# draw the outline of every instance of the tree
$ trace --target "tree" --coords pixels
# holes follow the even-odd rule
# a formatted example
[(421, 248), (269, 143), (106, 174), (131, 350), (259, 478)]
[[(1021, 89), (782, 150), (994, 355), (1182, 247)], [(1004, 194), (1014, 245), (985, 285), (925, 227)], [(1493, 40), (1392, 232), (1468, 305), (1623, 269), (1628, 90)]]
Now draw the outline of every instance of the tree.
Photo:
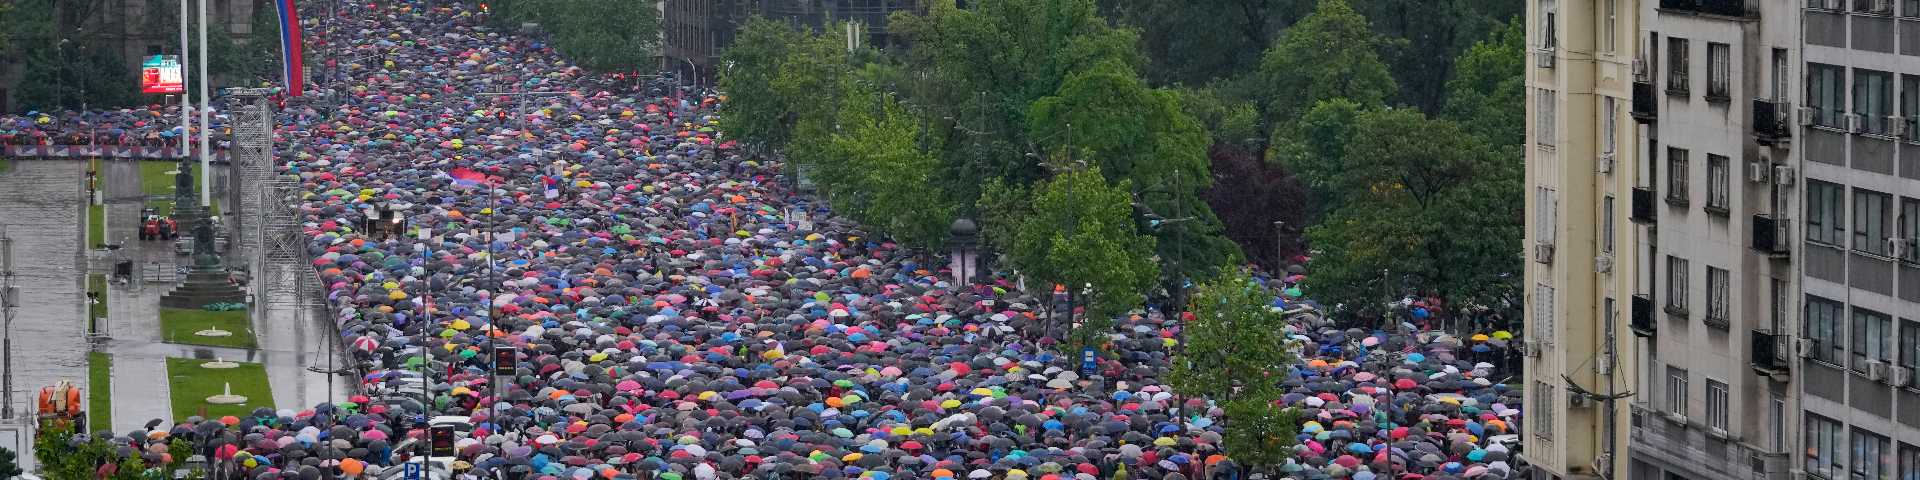
[(918, 144), (919, 131), (912, 114), (890, 95), (884, 95), (870, 88), (852, 87), (838, 116), (839, 131), (832, 135), (831, 168), (822, 168), (820, 187), (837, 211), (902, 243), (925, 247), (937, 247), (944, 244), (957, 207), (942, 197), (940, 191), (926, 187), (937, 182), (939, 164), (934, 153)]
[(1383, 39), (1382, 54), (1400, 85), (1396, 103), (1416, 106), (1430, 114), (1440, 113), (1447, 91), (1446, 81), (1456, 74), (1469, 71), (1453, 60), (1490, 31), (1498, 29), (1510, 18), (1523, 15), (1525, 3), (1515, 0), (1371, 0), (1353, 4)]
[(1300, 182), (1311, 190), (1318, 201), (1316, 212), (1338, 207), (1344, 191), (1335, 184), (1344, 178), (1348, 160), (1347, 146), (1352, 137), (1355, 124), (1364, 111), (1370, 107), (1345, 98), (1332, 98), (1315, 103), (1304, 115), (1276, 135), (1273, 157), (1299, 176)]
[(1376, 50), (1381, 40), (1369, 29), (1366, 19), (1356, 12), (1343, 0), (1320, 0), (1315, 12), (1288, 30), (1284, 38), (1265, 53), (1261, 65), (1261, 72), (1271, 93), (1269, 118), (1285, 120), (1298, 117), (1314, 104), (1331, 98), (1345, 98), (1363, 105), (1381, 105), (1397, 91), (1397, 85)]
[[(1068, 284), (1075, 306), (1085, 306), (1087, 325), (1075, 332), (1075, 342), (1085, 345), (1097, 334), (1105, 334), (1112, 317), (1137, 307), (1160, 273), (1153, 259), (1155, 238), (1135, 233), (1131, 208), (1130, 184), (1109, 184), (1095, 165), (1064, 171), (1034, 186), (1030, 206), (1023, 211), (1002, 213), (1009, 217), (989, 224), (1012, 224), (1013, 234), (1002, 238), (1012, 244), (995, 245), (1027, 276), (1043, 284)], [(1081, 286), (1087, 287), (1083, 296)]]
[(555, 49), (585, 68), (602, 71), (623, 71), (636, 68), (652, 62), (660, 47), (661, 18), (654, 2), (639, 0), (493, 0), (489, 6), (495, 22), (517, 26), (521, 22), (536, 22), (549, 32)]
[[(1524, 141), (1525, 124), (1524, 45), (1525, 30), (1521, 19), (1516, 17), (1502, 27), (1492, 31), (1487, 38), (1475, 44), (1456, 60), (1456, 76), (1448, 81), (1445, 116), (1459, 122), (1469, 131), (1497, 148), (1519, 147)], [(1514, 151), (1508, 155), (1519, 156), (1522, 152)]]
[(0, 447), (0, 479), (12, 479), (24, 473), (22, 469), (18, 467), (18, 454), (11, 449)]
[(1363, 113), (1355, 124), (1343, 175), (1333, 185), (1346, 201), (1329, 212), (1325, 222), (1309, 230), (1308, 237), (1321, 252), (1313, 261), (1314, 273), (1305, 281), (1308, 294), (1325, 302), (1347, 305), (1347, 314), (1372, 315), (1379, 302), (1407, 292), (1403, 284), (1442, 296), (1454, 304), (1499, 305), (1516, 288), (1521, 217), (1519, 163), (1490, 154), (1485, 144), (1452, 121), (1430, 118), (1412, 109), (1386, 109)]
[(739, 31), (733, 44), (722, 53), (723, 63), (731, 67), (722, 70), (719, 79), (719, 88), (730, 96), (722, 108), (727, 120), (720, 127), (727, 135), (750, 145), (774, 147), (783, 146), (791, 136), (793, 110), (773, 88), (774, 82), (780, 75), (779, 69), (787, 54), (786, 47), (800, 41), (802, 34), (787, 24), (755, 16)]
[(1102, 0), (1100, 9), (1107, 17), (1140, 30), (1140, 46), (1151, 60), (1145, 71), (1146, 77), (1158, 85), (1182, 84), (1199, 86), (1257, 70), (1260, 60), (1260, 52), (1269, 47), (1282, 30), (1305, 16), (1312, 9), (1310, 0), (1196, 0), (1175, 2), (1151, 0)]
[(1285, 316), (1268, 306), (1273, 295), (1241, 271), (1198, 286), (1191, 297), (1193, 318), (1182, 327), (1183, 342), (1169, 378), (1176, 392), (1207, 397), (1227, 408), (1225, 448), (1233, 458), (1253, 466), (1277, 465), (1288, 457), (1299, 425), (1292, 413), (1273, 404), (1285, 393), (1279, 382), (1292, 374), (1291, 368), (1297, 361), (1292, 342), (1287, 336)]
[[(1249, 259), (1273, 272), (1281, 271), (1288, 263), (1286, 259), (1298, 254), (1300, 249), (1299, 232), (1306, 227), (1308, 210), (1311, 206), (1308, 193), (1295, 177), (1282, 168), (1267, 166), (1254, 152), (1230, 146), (1216, 145), (1209, 153), (1216, 182), (1202, 194), (1202, 198), (1220, 218), (1226, 238), (1239, 245)], [(1285, 223), (1276, 227), (1276, 221)]]

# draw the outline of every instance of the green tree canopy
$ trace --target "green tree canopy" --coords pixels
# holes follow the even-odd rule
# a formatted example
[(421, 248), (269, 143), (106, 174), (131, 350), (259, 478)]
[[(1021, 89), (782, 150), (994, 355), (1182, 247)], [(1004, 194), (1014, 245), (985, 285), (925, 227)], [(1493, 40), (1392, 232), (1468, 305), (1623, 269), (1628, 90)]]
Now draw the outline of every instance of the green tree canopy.
[(1236, 459), (1254, 466), (1271, 466), (1287, 459), (1300, 425), (1292, 413), (1272, 404), (1284, 394), (1279, 382), (1292, 374), (1291, 368), (1298, 360), (1292, 340), (1288, 339), (1284, 315), (1268, 306), (1273, 294), (1241, 272), (1222, 276), (1196, 287), (1191, 298), (1193, 319), (1183, 327), (1184, 341), (1169, 378), (1176, 391), (1207, 397), (1227, 407), (1226, 450)]
[(1331, 98), (1345, 98), (1365, 106), (1382, 105), (1397, 92), (1397, 85), (1376, 50), (1380, 41), (1369, 27), (1366, 19), (1356, 12), (1343, 0), (1320, 0), (1314, 12), (1288, 30), (1283, 39), (1264, 54), (1260, 69), (1272, 95), (1270, 117), (1283, 120), (1297, 117), (1314, 104)]
[(788, 46), (799, 43), (804, 35), (787, 24), (755, 16), (740, 29), (733, 44), (723, 53), (723, 63), (731, 65), (719, 78), (720, 89), (730, 95), (723, 107), (726, 120), (721, 126), (726, 135), (750, 145), (779, 146), (785, 144), (790, 137), (795, 114), (793, 108), (785, 102), (786, 98), (774, 91), (774, 84), (781, 74), (780, 68), (787, 56)]
[(1144, 0), (1101, 0), (1101, 11), (1109, 18), (1139, 30), (1141, 47), (1150, 59), (1144, 74), (1158, 85), (1182, 84), (1196, 86), (1258, 70), (1260, 53), (1269, 47), (1282, 30), (1310, 12), (1312, 0), (1200, 0), (1178, 1)]
[(830, 168), (823, 168), (819, 183), (837, 211), (900, 242), (917, 246), (936, 247), (944, 244), (956, 209), (954, 203), (943, 198), (941, 190), (926, 188), (938, 180), (939, 165), (934, 153), (918, 144), (916, 118), (889, 94), (857, 86), (850, 88), (838, 117), (839, 130), (832, 135), (832, 159)]
[[(1489, 33), (1487, 38), (1475, 44), (1458, 58), (1455, 70), (1457, 74), (1447, 82), (1448, 95), (1445, 101), (1445, 115), (1459, 122), (1470, 132), (1497, 148), (1517, 147), (1524, 142), (1525, 123), (1524, 46), (1525, 31), (1521, 18), (1516, 18)], [(1522, 152), (1514, 151), (1505, 154), (1516, 156)]]
[(1003, 238), (1011, 245), (997, 245), (1023, 273), (1043, 284), (1064, 284), (1077, 291), (1079, 286), (1087, 286), (1090, 292), (1075, 303), (1086, 306), (1089, 321), (1104, 320), (1137, 307), (1160, 273), (1152, 258), (1155, 247), (1155, 238), (1136, 233), (1131, 208), (1130, 185), (1125, 182), (1116, 185), (1108, 183), (1096, 166), (1066, 170), (1033, 187), (1030, 206), (1023, 211), (1006, 212), (1002, 220), (990, 224), (1011, 225), (1012, 235)]
[(490, 0), (494, 20), (516, 26), (521, 22), (536, 22), (551, 34), (554, 47), (573, 61), (586, 68), (603, 71), (625, 71), (651, 63), (658, 52), (661, 21), (655, 3), (643, 0)]

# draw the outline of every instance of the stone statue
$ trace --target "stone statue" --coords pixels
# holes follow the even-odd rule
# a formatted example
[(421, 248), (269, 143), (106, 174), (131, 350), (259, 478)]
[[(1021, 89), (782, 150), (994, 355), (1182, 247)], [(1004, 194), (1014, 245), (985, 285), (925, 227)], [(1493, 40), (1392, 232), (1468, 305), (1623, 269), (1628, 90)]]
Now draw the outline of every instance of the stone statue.
[(214, 232), (211, 219), (207, 217), (200, 217), (194, 226), (193, 233), (193, 256), (196, 266), (217, 266), (220, 258), (215, 249), (215, 243)]
[(192, 174), (192, 165), (190, 157), (183, 157), (177, 167), (178, 172), (175, 176), (175, 190), (176, 196), (189, 194), (193, 192), (197, 192)]

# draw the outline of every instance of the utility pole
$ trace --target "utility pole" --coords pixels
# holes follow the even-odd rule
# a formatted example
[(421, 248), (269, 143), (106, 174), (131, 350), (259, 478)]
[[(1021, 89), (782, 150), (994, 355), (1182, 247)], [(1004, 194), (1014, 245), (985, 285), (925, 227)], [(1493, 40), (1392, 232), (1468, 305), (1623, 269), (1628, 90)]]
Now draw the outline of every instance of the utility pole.
[(212, 175), (210, 145), (210, 86), (211, 80), (208, 73), (209, 56), (207, 52), (208, 36), (207, 0), (201, 0), (199, 4), (199, 71), (201, 79), (199, 86), (201, 108), (199, 113), (201, 128), (199, 136), (200, 159), (202, 167), (200, 197), (201, 214), (210, 216)]
[(182, 84), (180, 119), (182, 129), (178, 138), (178, 143), (182, 157), (189, 155), (192, 135), (191, 107), (192, 103), (191, 75), (187, 74), (188, 70), (192, 66), (190, 54), (191, 47), (188, 34), (189, 14), (189, 0), (180, 0), (180, 17), (178, 30), (180, 42), (180, 60)]
[(4, 333), (0, 333), (0, 391), (0, 402), (5, 402), (0, 407), (0, 419), (14, 419), (13, 378), (11, 348), (11, 328), (19, 302), (19, 290), (14, 284), (13, 259), (13, 242), (4, 225), (0, 225), (0, 310), (4, 318)]

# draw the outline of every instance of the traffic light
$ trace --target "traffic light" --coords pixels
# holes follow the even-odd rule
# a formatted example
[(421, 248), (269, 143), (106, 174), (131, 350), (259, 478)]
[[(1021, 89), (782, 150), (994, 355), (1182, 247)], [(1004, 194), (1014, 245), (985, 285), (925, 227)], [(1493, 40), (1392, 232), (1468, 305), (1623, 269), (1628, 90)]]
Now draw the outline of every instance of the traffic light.
[(517, 348), (513, 347), (497, 347), (494, 356), (494, 372), (496, 375), (511, 376), (516, 375), (517, 371), (516, 365), (517, 361)]
[(453, 425), (436, 425), (430, 427), (431, 453), (432, 456), (453, 456), (455, 453), (455, 431)]

